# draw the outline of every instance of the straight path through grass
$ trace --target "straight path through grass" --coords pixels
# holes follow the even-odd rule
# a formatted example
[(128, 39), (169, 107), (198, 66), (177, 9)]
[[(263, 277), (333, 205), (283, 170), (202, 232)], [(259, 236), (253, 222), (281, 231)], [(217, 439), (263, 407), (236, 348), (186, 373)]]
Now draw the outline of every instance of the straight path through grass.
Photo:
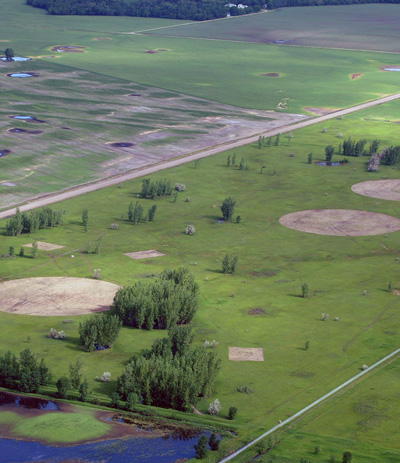
[(324, 403), (324, 402), (354, 383), (386, 362), (393, 359), (400, 354), (400, 348), (386, 356), (365, 370), (361, 372), (323, 396), (301, 410), (289, 418), (280, 423), (276, 426), (270, 429), (226, 458), (222, 459), (219, 463), (225, 463), (232, 460), (237, 456), (254, 445), (261, 440), (299, 418), (307, 412)]
[[(42, 197), (20, 206), (20, 211), (23, 212), (31, 210), (98, 190), (130, 180), (152, 174), (152, 173), (216, 154), (226, 150), (236, 148), (247, 144), (256, 142), (259, 136), (273, 136), (309, 126), (321, 122), (348, 114), (371, 107), (383, 104), (400, 98), (400, 93), (396, 93), (382, 98), (348, 108), (333, 112), (329, 114), (275, 129), (226, 143), (182, 157), (125, 173), (121, 175), (108, 178), (93, 183), (85, 184), (72, 189)], [(13, 216), (16, 212), (16, 208), (12, 208), (0, 212), (0, 220)]]

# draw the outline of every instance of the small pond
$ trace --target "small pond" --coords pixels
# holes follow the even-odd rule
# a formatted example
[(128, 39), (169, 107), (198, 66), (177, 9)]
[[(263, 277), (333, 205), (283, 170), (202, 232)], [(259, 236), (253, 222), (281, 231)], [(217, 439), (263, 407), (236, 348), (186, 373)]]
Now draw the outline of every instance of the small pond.
[(317, 162), (314, 164), (324, 166), (340, 166), (344, 164), (341, 162)]
[(127, 142), (114, 142), (116, 143), (111, 143), (111, 145), (109, 146), (122, 148), (129, 147), (130, 147), (134, 145), (133, 143)]
[(37, 118), (33, 116), (23, 115), (18, 115), (14, 116), (8, 116), (9, 118), (18, 120), (35, 122), (40, 123), (44, 123), (47, 121), (37, 119)]
[(10, 153), (11, 151), (7, 149), (1, 149), (0, 152), (0, 157), (3, 157)]
[[(12, 61), (21, 62), (28, 61), (32, 59), (30, 58), (24, 57), (20, 57), (16, 56), (15, 58), (14, 56)], [(2, 61), (6, 61), (8, 60), (4, 57), (2, 58), (0, 58)]]
[(59, 410), (59, 408), (55, 402), (47, 400), (34, 397), (26, 396), (21, 396), (0, 391), (0, 406), (5, 405), (11, 405), (17, 407), (21, 407), (29, 409), (44, 410)]
[(385, 71), (389, 71), (400, 72), (400, 67), (398, 68), (393, 68), (387, 67), (389, 68), (384, 68)]
[(20, 72), (22, 73), (11, 73), (6, 75), (9, 77), (18, 78), (22, 78), (35, 77), (35, 74), (31, 73), (26, 73)]

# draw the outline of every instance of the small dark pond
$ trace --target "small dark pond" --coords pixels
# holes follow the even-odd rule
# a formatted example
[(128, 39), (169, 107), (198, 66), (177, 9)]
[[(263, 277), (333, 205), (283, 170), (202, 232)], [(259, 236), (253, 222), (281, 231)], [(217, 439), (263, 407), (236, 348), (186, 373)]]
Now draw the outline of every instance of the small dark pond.
[(127, 96), (137, 97), (140, 97), (142, 95), (137, 93), (136, 93), (132, 93)]
[(1, 150), (0, 151), (0, 157), (3, 157), (10, 153), (11, 151), (7, 149), (3, 149)]
[(0, 394), (0, 406), (5, 405), (13, 405), (16, 407), (21, 407), (29, 409), (46, 410), (59, 410), (59, 408), (55, 402), (47, 400), (34, 397), (26, 396), (21, 396), (1, 391)]
[(341, 162), (316, 162), (316, 165), (327, 166), (340, 166), (344, 164)]
[(13, 129), (9, 129), (8, 132), (13, 133), (24, 133), (31, 134), (35, 135), (43, 133), (43, 131), (39, 130), (30, 130), (19, 128), (11, 128)]
[(113, 143), (109, 146), (122, 148), (126, 147), (130, 147), (134, 145), (133, 143), (125, 142), (115, 142), (117, 143)]

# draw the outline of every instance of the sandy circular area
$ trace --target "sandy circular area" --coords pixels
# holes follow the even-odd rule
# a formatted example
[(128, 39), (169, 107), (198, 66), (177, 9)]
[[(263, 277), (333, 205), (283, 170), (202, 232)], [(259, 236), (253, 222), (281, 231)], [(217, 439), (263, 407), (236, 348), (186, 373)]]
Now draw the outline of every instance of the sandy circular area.
[(296, 212), (288, 214), (280, 218), (279, 222), (286, 227), (305, 232), (324, 235), (343, 236), (360, 236), (384, 234), (400, 230), (400, 219), (384, 214), (355, 210), (333, 209), (326, 209), (320, 210), (316, 209)]
[(370, 197), (388, 200), (400, 201), (400, 179), (389, 179), (387, 180), (379, 180), (367, 181), (356, 184), (351, 187), (352, 191), (358, 194)]
[(39, 277), (6, 281), (0, 284), (0, 291), (1, 311), (19, 314), (45, 316), (71, 316), (98, 312), (108, 310), (119, 286), (111, 283), (92, 279), (64, 277)]

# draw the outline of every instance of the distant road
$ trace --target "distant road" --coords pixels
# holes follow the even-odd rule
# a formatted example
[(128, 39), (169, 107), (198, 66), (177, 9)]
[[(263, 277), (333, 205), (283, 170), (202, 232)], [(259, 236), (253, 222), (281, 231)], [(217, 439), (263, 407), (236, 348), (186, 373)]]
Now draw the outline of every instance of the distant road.
[[(223, 151), (239, 147), (257, 141), (259, 136), (273, 136), (289, 132), (341, 116), (371, 107), (383, 104), (400, 98), (400, 93), (396, 93), (376, 100), (371, 101), (311, 119), (281, 127), (218, 145), (181, 157), (166, 161), (153, 165), (130, 171), (120, 175), (99, 180), (91, 183), (83, 184), (73, 188), (60, 192), (54, 193), (34, 199), (20, 206), (20, 211), (23, 212), (48, 205), (101, 189), (119, 184), (129, 180), (149, 175), (155, 172), (184, 164), (195, 160), (214, 155)], [(14, 207), (0, 212), (0, 219), (11, 217), (16, 214), (16, 208)]]

